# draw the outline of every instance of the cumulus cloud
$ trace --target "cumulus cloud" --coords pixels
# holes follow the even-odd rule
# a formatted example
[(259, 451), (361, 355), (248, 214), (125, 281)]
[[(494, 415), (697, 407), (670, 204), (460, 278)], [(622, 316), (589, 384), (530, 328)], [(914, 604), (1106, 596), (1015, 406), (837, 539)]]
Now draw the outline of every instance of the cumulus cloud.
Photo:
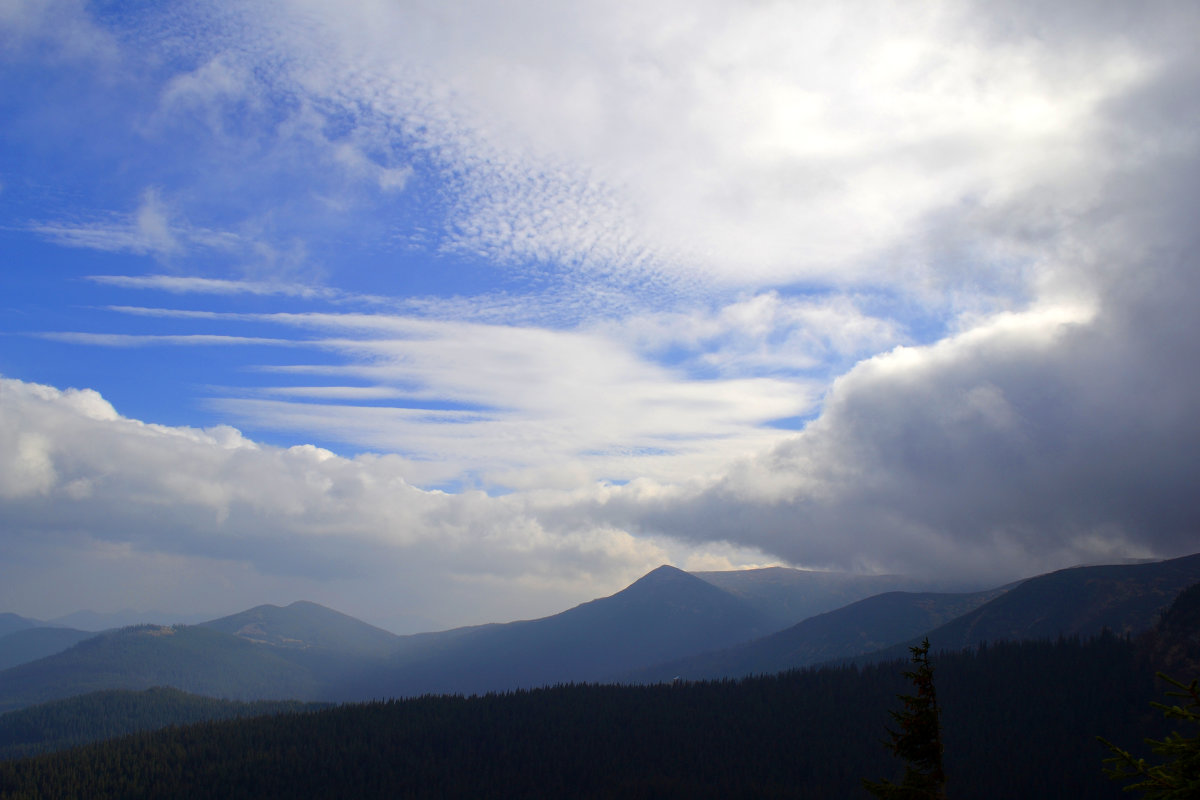
[[(725, 540), (754, 545), (793, 562), (931, 573), (954, 569), (997, 577), (1119, 556), (1170, 556), (1195, 551), (1200, 519), (1191, 496), (1200, 474), (1200, 431), (1193, 419), (1200, 397), (1195, 363), (1200, 354), (1192, 310), (1200, 296), (1195, 260), (1200, 244), (1189, 210), (1195, 205), (1200, 159), (1186, 106), (1170, 107), (1149, 118), (1128, 118), (1126, 102), (1109, 109), (1126, 137), (1138, 138), (1157, 158), (1114, 172), (1101, 195), (1072, 224), (1036, 234), (1046, 262), (1044, 299), (1021, 311), (963, 318), (962, 329), (931, 345), (900, 347), (863, 361), (833, 383), (820, 417), (801, 434), (729, 470), (722, 479), (701, 487), (631, 486), (614, 492), (595, 507), (615, 524), (699, 541)], [(1151, 96), (1177, 90), (1178, 75), (1166, 71), (1142, 89)], [(1008, 224), (1024, 218), (1015, 208)]]
[[(379, 620), (443, 605), (436, 621), (446, 624), (488, 621), (490, 614), (517, 616), (591, 598), (613, 583), (634, 578), (665, 559), (663, 548), (612, 528), (583, 524), (566, 534), (546, 532), (521, 504), (472, 492), (455, 495), (418, 490), (404, 480), (402, 459), (396, 456), (362, 456), (350, 460), (313, 446), (274, 448), (249, 441), (233, 428), (197, 429), (154, 425), (122, 417), (95, 392), (57, 389), (0, 378), (0, 477), (4, 589), (0, 601), (11, 603), (23, 597), (22, 566), (58, 551), (66, 564), (101, 551), (125, 573), (129, 563), (159, 563), (181, 573), (194, 567), (207, 576), (226, 570), (244, 576), (263, 575), (263, 586), (337, 585), (350, 604)], [(164, 576), (158, 574), (130, 583), (127, 600)], [(66, 590), (59, 603), (87, 604), (89, 599)], [(484, 604), (479, 595), (489, 585), (494, 595)]]

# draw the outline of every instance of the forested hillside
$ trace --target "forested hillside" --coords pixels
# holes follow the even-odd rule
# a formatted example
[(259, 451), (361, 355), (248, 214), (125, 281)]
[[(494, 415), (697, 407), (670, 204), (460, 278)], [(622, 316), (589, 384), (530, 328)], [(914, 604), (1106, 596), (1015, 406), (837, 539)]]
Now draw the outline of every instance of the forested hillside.
[[(0, 797), (288, 797), (744, 797), (847, 798), (864, 796), (859, 779), (893, 776), (900, 767), (880, 744), (897, 694), (908, 688), (899, 662), (856, 668), (821, 669), (746, 680), (649, 686), (567, 686), (470, 698), (436, 697), (348, 706), (314, 713), (199, 725), (150, 733), (34, 759), (0, 763)], [(1107, 635), (1087, 642), (1068, 640), (995, 645), (973, 653), (942, 655), (933, 660), (945, 727), (945, 759), (952, 795), (983, 800), (1124, 796), (1100, 773), (1104, 752), (1095, 735), (1130, 744), (1162, 732), (1162, 720), (1148, 705), (1159, 689), (1133, 642)]]
[(193, 695), (172, 688), (158, 687), (138, 692), (119, 690), (100, 691), (19, 710), (0, 715), (0, 760), (18, 758), (143, 731), (193, 723), (317, 709), (326, 706), (295, 701), (274, 701), (240, 702)]

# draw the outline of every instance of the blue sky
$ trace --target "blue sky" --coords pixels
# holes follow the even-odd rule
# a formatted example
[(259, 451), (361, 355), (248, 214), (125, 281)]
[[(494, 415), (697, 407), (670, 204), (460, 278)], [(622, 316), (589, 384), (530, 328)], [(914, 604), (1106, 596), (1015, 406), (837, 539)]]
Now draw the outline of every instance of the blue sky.
[(313, 599), (400, 630), (541, 615), (614, 590), (665, 560), (690, 569), (771, 564), (968, 576), (983, 583), (1094, 559), (1175, 555), (1194, 547), (1195, 521), (1183, 496), (1196, 467), (1190, 428), (1194, 233), (1187, 215), (1196, 163), (1194, 10), (1170, 4), (1120, 7), (959, 4), (597, 4), (317, 2), (116, 4), (50, 0), (11, 3), (0, 14), (0, 377), (1, 608), (36, 616), (127, 607), (230, 612), (253, 603)]

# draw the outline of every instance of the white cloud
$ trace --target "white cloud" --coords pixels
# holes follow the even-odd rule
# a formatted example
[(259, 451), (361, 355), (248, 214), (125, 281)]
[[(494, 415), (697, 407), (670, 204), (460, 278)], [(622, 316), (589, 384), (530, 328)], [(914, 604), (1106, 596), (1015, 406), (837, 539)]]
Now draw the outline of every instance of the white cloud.
[[(120, 275), (97, 275), (87, 276), (87, 280), (99, 284), (129, 289), (154, 290), (177, 294), (191, 294), (275, 296), (334, 302), (379, 303), (384, 302), (382, 297), (344, 292), (331, 287), (312, 284), (271, 281), (235, 280), (192, 276), (159, 274), (138, 276)], [(141, 308), (129, 306), (120, 306), (113, 309), (132, 314), (174, 316), (199, 315), (207, 312), (188, 312), (176, 310)]]
[(403, 394), (411, 407), (361, 407), (231, 398), (212, 401), (222, 412), (253, 426), (328, 435), (359, 446), (401, 452), (425, 467), (411, 478), (421, 483), (473, 475), (487, 486), (527, 487), (554, 474), (556, 486), (585, 477), (627, 480), (638, 475), (692, 475), (715, 469), (727, 458), (760, 448), (779, 434), (761, 426), (768, 421), (808, 413), (817, 400), (810, 382), (792, 377), (729, 377), (690, 380), (676, 370), (641, 359), (620, 343), (597, 333), (461, 323), (390, 316), (386, 315), (269, 315), (268, 320), (340, 333), (344, 338), (319, 340), (320, 347), (341, 352), (349, 363), (341, 367), (291, 366), (287, 373), (354, 379)]
[(291, 347), (307, 344), (293, 340), (206, 334), (178, 335), (152, 334), (143, 335), (123, 334), (107, 334), (80, 332), (46, 332), (36, 335), (40, 338), (74, 344), (113, 347), (139, 347), (157, 345), (208, 346), (215, 345), (267, 345)]
[(82, 222), (40, 222), (29, 225), (31, 230), (60, 245), (111, 252), (127, 252), (153, 255), (166, 260), (185, 251), (185, 245), (229, 251), (241, 248), (244, 244), (237, 234), (195, 227), (175, 219), (156, 188), (144, 190), (139, 206), (135, 212), (127, 216), (115, 215), (109, 220)]
[(26, 50), (39, 49), (42, 56), (62, 62), (89, 61), (102, 64), (111, 63), (117, 56), (119, 47), (113, 36), (94, 24), (89, 17), (85, 4), (80, 0), (13, 0), (0, 7), (0, 52), (10, 57), (22, 55)]
[[(450, 242), (495, 258), (575, 263), (594, 272), (663, 269), (741, 284), (802, 279), (940, 283), (941, 265), (924, 263), (935, 244), (919, 236), (932, 218), (1000, 207), (1034, 188), (1052, 188), (1057, 203), (1086, 203), (1121, 159), (1117, 152), (1101, 170), (1105, 106), (1160, 69), (1160, 58), (1116, 30), (1062, 48), (1024, 29), (993, 37), (988, 11), (943, 3), (917, 9), (886, 3), (731, 6), (721, 3), (653, 4), (573, 4), (569, 14), (532, 6), (455, 3), (435, 11), (404, 5), (356, 4), (330, 12), (318, 3), (278, 3), (260, 13), (271, 20), (270, 46), (293, 56), (289, 78), (314, 98), (351, 112), (363, 128), (387, 119), (456, 178)], [(296, 19), (321, 19), (322, 34)]]
[[(662, 562), (663, 550), (614, 529), (582, 523), (571, 531), (550, 534), (518, 503), (471, 492), (455, 495), (417, 490), (403, 479), (400, 458), (368, 455), (349, 460), (309, 446), (284, 449), (256, 445), (229, 428), (206, 430), (160, 426), (120, 417), (93, 392), (64, 391), (0, 378), (0, 482), (6, 499), (0, 508), (5, 535), (0, 541), (0, 603), (20, 601), (22, 564), (50, 557), (60, 572), (102, 550), (113, 575), (127, 575), (126, 598), (137, 598), (165, 579), (160, 572), (137, 577), (129, 565), (156, 563), (193, 591), (195, 580), (185, 576), (193, 567), (208, 576), (227, 568), (249, 580), (257, 573), (270, 587), (338, 587), (354, 609), (377, 619), (412, 609), (442, 608), (439, 624), (482, 622), (499, 617), (547, 613), (606, 592)], [(90, 604), (89, 598), (65, 588), (62, 603)]]
[[(351, 448), (401, 452), (409, 459), (408, 479), (422, 486), (458, 481), (487, 488), (532, 488), (541, 480), (565, 487), (597, 479), (622, 480), (650, 476), (665, 480), (715, 473), (726, 461), (771, 445), (781, 434), (772, 424), (813, 414), (829, 371), (897, 335), (892, 324), (861, 313), (848, 298), (788, 300), (769, 294), (740, 301), (706, 314), (659, 313), (573, 330), (362, 313), (248, 313), (113, 306), (111, 310), (153, 319), (210, 322), (219, 330), (230, 321), (271, 326), (272, 337), (217, 333), (157, 334), (50, 332), (39, 335), (57, 341), (109, 347), (272, 345), (295, 351), (319, 351), (320, 358), (261, 368), (298, 381), (293, 387), (216, 387), (207, 405), (241, 425), (350, 444)], [(175, 282), (154, 280), (153, 285), (174, 288)]]

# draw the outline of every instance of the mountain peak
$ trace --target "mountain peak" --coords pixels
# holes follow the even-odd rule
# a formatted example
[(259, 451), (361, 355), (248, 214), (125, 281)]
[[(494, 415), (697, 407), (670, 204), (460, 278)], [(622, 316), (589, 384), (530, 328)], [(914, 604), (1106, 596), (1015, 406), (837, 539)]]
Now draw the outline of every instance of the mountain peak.
[(693, 577), (690, 574), (671, 565), (664, 564), (651, 571), (634, 583), (650, 580), (665, 580), (678, 579), (682, 576)]
[(258, 606), (236, 614), (203, 623), (207, 627), (222, 631), (257, 643), (290, 649), (343, 650), (361, 653), (386, 653), (393, 649), (398, 639), (395, 635), (332, 609), (307, 601), (295, 601), (284, 607), (267, 604)]

